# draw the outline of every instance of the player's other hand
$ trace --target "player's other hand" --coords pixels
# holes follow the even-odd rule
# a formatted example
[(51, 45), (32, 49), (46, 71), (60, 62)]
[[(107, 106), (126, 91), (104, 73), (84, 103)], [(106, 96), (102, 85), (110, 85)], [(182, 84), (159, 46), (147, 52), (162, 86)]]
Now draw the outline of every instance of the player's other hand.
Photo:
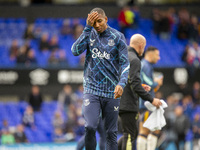
[(163, 85), (163, 81), (164, 77), (162, 76), (154, 78), (154, 81), (158, 83), (159, 86), (162, 86)]
[(95, 21), (98, 17), (98, 13), (97, 12), (93, 12), (90, 14), (88, 14), (87, 21), (86, 21), (88, 25), (93, 26)]
[(151, 89), (152, 88), (148, 85), (144, 84), (142, 84), (142, 88), (143, 87), (145, 91), (149, 92)]
[(115, 88), (114, 94), (115, 92), (114, 98), (116, 99), (122, 96), (123, 92), (123, 88), (119, 85), (118, 84)]
[(156, 98), (154, 98), (152, 104), (158, 108), (160, 108), (158, 107), (162, 105), (162, 101), (161, 103), (160, 99)]

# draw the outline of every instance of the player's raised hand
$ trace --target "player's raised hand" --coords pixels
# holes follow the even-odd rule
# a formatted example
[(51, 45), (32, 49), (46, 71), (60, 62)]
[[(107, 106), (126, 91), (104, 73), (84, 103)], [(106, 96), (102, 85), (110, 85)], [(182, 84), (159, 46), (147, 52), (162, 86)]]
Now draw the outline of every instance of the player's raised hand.
[(95, 21), (98, 17), (98, 13), (97, 12), (93, 12), (90, 14), (88, 14), (87, 21), (86, 21), (88, 25), (93, 26)]
[(116, 99), (122, 96), (123, 92), (123, 88), (119, 85), (118, 84), (115, 88), (114, 94), (115, 92), (114, 98)]

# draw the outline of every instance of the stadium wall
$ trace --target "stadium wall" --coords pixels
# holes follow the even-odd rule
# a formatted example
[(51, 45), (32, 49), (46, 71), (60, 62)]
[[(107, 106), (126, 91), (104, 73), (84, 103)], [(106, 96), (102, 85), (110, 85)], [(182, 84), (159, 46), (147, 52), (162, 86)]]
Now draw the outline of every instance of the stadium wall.
[[(1, 94), (0, 100), (8, 100), (10, 99), (5, 99), (5, 97), (17, 97), (16, 100), (24, 100), (30, 91), (31, 87), (31, 85), (39, 85), (41, 88), (42, 93), (43, 93), (46, 98), (44, 99), (50, 100), (57, 99), (57, 95), (60, 90), (62, 90), (63, 85), (68, 84), (72, 85), (72, 88), (75, 89), (81, 84), (82, 84), (83, 78), (83, 70), (77, 69), (78, 70), (58, 69), (46, 69), (39, 68), (35, 69), (1, 69), (0, 72), (0, 96)], [(197, 72), (193, 78), (189, 78), (188, 76), (185, 68), (156, 68), (155, 72), (159, 73), (163, 73), (164, 75), (164, 83), (160, 90), (163, 94), (164, 97), (174, 92), (178, 92), (179, 90), (179, 84), (182, 83), (186, 82), (188, 83), (192, 83), (199, 80), (200, 72), (200, 68)], [(190, 88), (193, 85), (189, 85)]]
[[(8, 6), (6, 5), (1, 5), (0, 8), (0, 17), (22, 17), (27, 19), (27, 22), (34, 22), (35, 19), (38, 18), (42, 17), (47, 18), (65, 18), (82, 17), (80, 18), (86, 17), (88, 13), (91, 9), (95, 7), (99, 7), (103, 8), (106, 12), (108, 17), (115, 18), (117, 17), (120, 10), (120, 7), (114, 4), (112, 5), (104, 5), (100, 4), (92, 5), (82, 4), (84, 5), (34, 5), (26, 7), (22, 7), (13, 5)], [(182, 5), (139, 5), (140, 13), (143, 18), (147, 18), (151, 17), (151, 15), (152, 9), (157, 7), (160, 9), (168, 9), (169, 7), (173, 7), (177, 10), (178, 10), (183, 7), (185, 7), (193, 14), (200, 16), (200, 13), (199, 8), (200, 4), (196, 4), (196, 5), (191, 4), (186, 6)]]

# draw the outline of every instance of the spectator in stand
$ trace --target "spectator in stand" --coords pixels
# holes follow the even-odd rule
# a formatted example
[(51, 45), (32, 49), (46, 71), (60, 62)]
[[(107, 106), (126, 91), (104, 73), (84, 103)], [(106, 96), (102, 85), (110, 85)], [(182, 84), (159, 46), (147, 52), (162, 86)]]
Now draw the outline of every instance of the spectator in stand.
[(23, 125), (25, 125), (27, 127), (31, 127), (33, 130), (35, 127), (35, 122), (33, 108), (31, 106), (27, 106), (22, 119)]
[(153, 30), (155, 34), (159, 34), (160, 30), (159, 28), (160, 26), (161, 15), (160, 14), (160, 10), (156, 8), (155, 7), (152, 11), (152, 16), (153, 26)]
[(75, 137), (74, 134), (68, 133), (65, 134), (62, 130), (63, 129), (57, 128), (55, 128), (54, 131), (53, 137), (53, 141), (57, 143), (63, 143), (71, 141), (72, 141), (76, 140), (73, 138)]
[(194, 15), (192, 15), (190, 21), (191, 19), (190, 23), (191, 21), (191, 25), (189, 35), (189, 40), (193, 42), (193, 41), (198, 42), (199, 42), (199, 28), (198, 30), (199, 26), (198, 17)]
[(193, 42), (192, 46), (189, 46), (188, 50), (187, 51), (187, 55), (185, 59), (186, 59), (186, 61), (188, 68), (188, 72), (190, 76), (193, 76), (196, 72), (196, 71), (200, 66), (200, 47), (197, 42)]
[(25, 61), (26, 66), (35, 65), (37, 62), (35, 56), (35, 50), (34, 49), (30, 49), (27, 54), (26, 63)]
[(73, 103), (74, 99), (74, 97), (71, 85), (68, 85), (68, 84), (64, 86), (62, 90), (62, 91), (59, 92), (58, 97), (58, 104), (59, 108), (62, 112), (64, 109), (67, 113), (68, 111), (69, 105)]
[(34, 30), (34, 24), (29, 24), (26, 29), (24, 36), (24, 39), (30, 40), (35, 39)]
[(186, 45), (183, 53), (181, 58), (183, 62), (187, 65), (188, 64), (187, 59), (188, 53), (189, 55), (189, 50), (190, 46), (188, 45)]
[(200, 148), (200, 114), (198, 113), (196, 113), (194, 117), (194, 120), (192, 124), (193, 138), (193, 150), (199, 150)]
[(49, 49), (49, 40), (48, 42), (49, 38), (49, 34), (47, 33), (43, 33), (41, 36), (39, 47), (40, 51), (44, 52), (42, 51), (48, 51)]
[(140, 18), (140, 14), (139, 7), (135, 6), (134, 7), (133, 5), (132, 10), (134, 14), (134, 22), (133, 27), (137, 28), (139, 24)]
[(57, 128), (55, 128), (54, 131), (53, 137), (53, 141), (57, 143), (65, 143), (67, 140), (62, 130), (63, 129)]
[(159, 26), (160, 30), (159, 34), (160, 38), (165, 39), (169, 39), (170, 33), (170, 21), (168, 17), (168, 15), (166, 11), (161, 11), (161, 18)]
[(120, 29), (121, 32), (126, 35), (125, 32), (126, 34), (126, 29), (128, 28), (132, 28), (134, 23), (135, 14), (134, 13), (129, 6), (126, 6), (122, 8), (118, 16), (118, 18)]
[(64, 49), (61, 49), (58, 51), (59, 63), (62, 64), (66, 65), (67, 61), (66, 57), (66, 53)]
[(55, 66), (63, 64), (66, 65), (67, 61), (66, 58), (66, 54), (64, 50), (58, 49), (56, 49), (52, 51), (50, 56), (48, 60), (49, 64), (52, 65), (57, 65)]
[(49, 50), (51, 51), (55, 51), (59, 49), (60, 47), (58, 41), (59, 41), (58, 36), (54, 35), (53, 38), (52, 36), (49, 42)]
[(2, 124), (1, 131), (4, 130), (10, 130), (10, 129), (9, 125), (8, 120), (4, 119)]
[(79, 85), (77, 90), (75, 91), (76, 99), (81, 99), (82, 101), (83, 97), (83, 93), (84, 89), (83, 90), (83, 85), (81, 85), (83, 84)]
[(183, 109), (184, 114), (189, 118), (191, 116), (193, 109), (193, 102), (192, 97), (189, 93), (188, 95), (183, 96), (182, 101), (181, 99), (180, 103)]
[(18, 52), (17, 57), (17, 64), (25, 64), (27, 57), (26, 53), (27, 55), (27, 50), (25, 45), (21, 46)]
[(72, 29), (70, 25), (70, 20), (69, 19), (65, 19), (63, 22), (60, 32), (62, 36), (63, 35), (65, 38), (68, 34), (69, 36), (72, 32)]
[(14, 135), (16, 143), (27, 143), (28, 141), (25, 133), (24, 132), (24, 126), (21, 124), (19, 124), (16, 129), (16, 133), (15, 131)]
[(15, 144), (15, 139), (13, 135), (8, 131), (10, 130), (2, 130), (1, 141), (0, 143), (4, 145), (4, 144), (8, 145), (6, 144)]
[(170, 22), (169, 18), (168, 13), (167, 11), (162, 11), (156, 8), (154, 9), (153, 10), (153, 14), (152, 18), (154, 27), (153, 27), (155, 35), (156, 34), (163, 39), (167, 39), (169, 38), (170, 30)]
[(71, 141), (75, 140), (75, 129), (76, 129), (78, 125), (77, 121), (77, 117), (76, 108), (74, 104), (70, 104), (68, 108), (67, 119), (67, 121), (65, 125), (64, 132), (65, 132), (67, 137), (68, 137), (67, 139)]
[(192, 46), (188, 45), (186, 45), (184, 52), (182, 56), (182, 61), (184, 61), (186, 65), (186, 67), (188, 71), (190, 77), (193, 77), (196, 72), (196, 69), (200, 67), (200, 47), (197, 42), (193, 42)]
[(177, 37), (182, 40), (188, 40), (190, 35), (190, 15), (187, 9), (184, 8), (182, 9), (178, 12), (179, 21), (177, 27), (178, 25)]
[(196, 81), (195, 81), (193, 85), (192, 94), (192, 96), (194, 103), (195, 106), (200, 105), (200, 82)]
[(175, 117), (174, 127), (174, 131), (177, 136), (176, 143), (175, 141), (177, 150), (183, 150), (184, 148), (186, 135), (188, 131), (190, 126), (190, 122), (187, 116), (185, 115), (184, 115), (183, 111), (183, 107), (181, 106), (177, 106), (175, 109), (175, 115), (176, 119)]
[(58, 128), (63, 129), (64, 125), (64, 119), (62, 117), (61, 113), (58, 111), (57, 110), (54, 114), (53, 123), (54, 128)]
[(12, 41), (11, 46), (9, 52), (10, 61), (15, 61), (16, 60), (19, 49), (19, 45), (18, 40), (16, 40), (16, 39)]
[(174, 25), (177, 24), (178, 18), (176, 14), (176, 12), (174, 8), (172, 7), (170, 7), (167, 11), (167, 16), (169, 20), (170, 28), (171, 33), (173, 30)]
[(74, 26), (73, 31), (73, 36), (76, 41), (82, 33), (84, 28), (81, 24), (78, 24)]
[(43, 100), (42, 95), (40, 91), (40, 90), (39, 86), (35, 85), (33, 85), (31, 89), (31, 93), (29, 95), (29, 103), (32, 107), (34, 111), (40, 111)]
[(34, 34), (36, 40), (40, 40), (40, 39), (42, 35), (42, 31), (41, 27), (35, 27)]

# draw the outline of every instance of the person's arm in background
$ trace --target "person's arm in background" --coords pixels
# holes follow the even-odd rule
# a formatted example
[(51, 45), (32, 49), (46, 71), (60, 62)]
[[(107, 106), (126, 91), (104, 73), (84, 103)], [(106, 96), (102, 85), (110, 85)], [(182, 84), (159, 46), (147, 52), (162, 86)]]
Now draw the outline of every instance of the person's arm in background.
[(92, 12), (94, 13), (88, 14), (87, 23), (86, 27), (84, 28), (83, 32), (80, 36), (74, 43), (72, 46), (71, 50), (74, 56), (77, 56), (81, 54), (87, 49), (89, 38), (94, 22), (97, 18), (98, 17), (98, 13), (96, 12)]
[(131, 85), (131, 89), (137, 93), (139, 97), (140, 96), (143, 100), (146, 100), (150, 102), (155, 106), (157, 107), (162, 104), (159, 99), (155, 98), (154, 98), (146, 91), (145, 90), (142, 86), (141, 82), (140, 75), (141, 62), (138, 60), (133, 60), (130, 62), (132, 67), (130, 69), (129, 78), (129, 82)]
[(118, 84), (115, 89), (114, 94), (115, 92), (115, 98), (119, 98), (123, 93), (123, 89), (125, 86), (127, 82), (130, 66), (130, 64), (128, 58), (128, 51), (126, 41), (124, 35), (121, 35), (121, 37), (119, 43), (119, 58), (120, 74), (120, 79)]
[(143, 81), (143, 83), (149, 85), (153, 91), (153, 89), (154, 89), (158, 90), (163, 83), (163, 77), (158, 77), (153, 79), (155, 80), (153, 80), (150, 78), (151, 74), (151, 73), (150, 69), (145, 66), (143, 66), (141, 70), (141, 77)]

